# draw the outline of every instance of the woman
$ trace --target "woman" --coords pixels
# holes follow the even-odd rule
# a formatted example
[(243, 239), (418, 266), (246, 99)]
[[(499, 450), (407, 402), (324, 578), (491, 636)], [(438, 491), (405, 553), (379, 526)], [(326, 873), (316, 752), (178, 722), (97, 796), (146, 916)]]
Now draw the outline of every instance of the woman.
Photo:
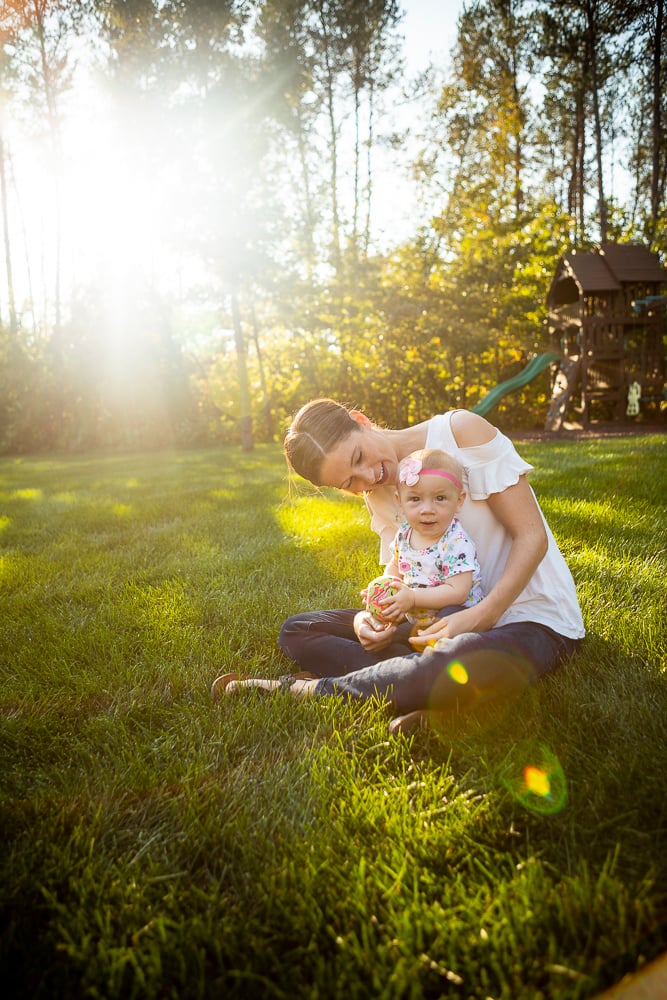
[(386, 626), (375, 621), (369, 613), (355, 609), (303, 613), (290, 618), (282, 625), (280, 649), (307, 673), (274, 680), (226, 674), (214, 681), (213, 698), (248, 686), (269, 690), (287, 688), (298, 697), (333, 695), (366, 699), (378, 695), (387, 699), (397, 715), (390, 730), (406, 730), (423, 721), (429, 711), (446, 712), (472, 708), (481, 701), (516, 691), (573, 655), (585, 633), (572, 577), (549, 529), (526, 478), (532, 467), (520, 458), (510, 440), (478, 414), (456, 409), (409, 428), (394, 430), (375, 426), (365, 415), (329, 399), (317, 399), (298, 410), (285, 440), (286, 457), (296, 472), (313, 483), (363, 495), (371, 516), (371, 526), (381, 538), (381, 563), (391, 560), (390, 546), (400, 515), (395, 495), (399, 462), (415, 450), (434, 447), (450, 453), (463, 466), (466, 497), (458, 518), (475, 543), (482, 570), (483, 600), (467, 608), (443, 608), (437, 621), (411, 638), (409, 624)]

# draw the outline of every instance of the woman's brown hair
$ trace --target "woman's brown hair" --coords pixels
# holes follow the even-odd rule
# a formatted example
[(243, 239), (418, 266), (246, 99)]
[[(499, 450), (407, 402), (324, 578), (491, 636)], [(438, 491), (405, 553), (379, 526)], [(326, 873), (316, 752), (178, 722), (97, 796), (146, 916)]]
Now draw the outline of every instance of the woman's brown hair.
[(284, 441), (284, 450), (288, 461), (294, 471), (317, 486), (322, 485), (321, 476), (322, 465), (329, 452), (348, 437), (351, 433), (360, 429), (360, 425), (345, 406), (331, 399), (321, 398), (308, 402), (295, 415)]

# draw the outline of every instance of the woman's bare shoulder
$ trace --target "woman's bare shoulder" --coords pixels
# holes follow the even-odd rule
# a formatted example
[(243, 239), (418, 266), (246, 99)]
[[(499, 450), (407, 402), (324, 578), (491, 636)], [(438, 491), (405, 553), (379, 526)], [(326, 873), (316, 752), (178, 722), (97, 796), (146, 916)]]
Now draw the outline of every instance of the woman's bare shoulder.
[(497, 433), (497, 429), (484, 418), (471, 411), (460, 409), (451, 414), (451, 429), (457, 444), (460, 448), (472, 447), (486, 443), (493, 439)]

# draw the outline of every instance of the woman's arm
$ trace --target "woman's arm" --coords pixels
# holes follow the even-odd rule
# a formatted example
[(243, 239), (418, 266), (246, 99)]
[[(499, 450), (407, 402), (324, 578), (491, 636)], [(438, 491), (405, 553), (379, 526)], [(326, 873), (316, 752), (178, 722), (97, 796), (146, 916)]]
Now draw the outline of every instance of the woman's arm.
[(500, 578), (481, 603), (486, 603), (485, 613), (490, 623), (487, 627), (492, 627), (516, 599), (526, 586), (547, 552), (548, 540), (541, 514), (525, 475), (521, 475), (517, 483), (499, 493), (491, 494), (486, 501), (497, 519), (511, 537), (512, 542), (506, 565)]
[[(500, 578), (488, 594), (477, 604), (438, 621), (421, 633), (415, 644), (422, 645), (434, 639), (452, 637), (467, 631), (478, 632), (492, 628), (523, 590), (547, 552), (548, 540), (541, 514), (526, 478), (523, 474), (516, 483), (499, 493), (491, 494), (486, 500), (499, 523), (504, 527), (512, 541), (506, 565)], [(451, 427), (459, 447), (472, 447), (489, 442), (497, 433), (496, 429), (482, 417), (467, 411), (458, 411), (452, 416)], [(423, 634), (425, 640), (418, 642)]]
[[(494, 587), (476, 607), (480, 610), (485, 629), (492, 627), (524, 589), (547, 552), (548, 540), (541, 513), (526, 477), (522, 474), (517, 483), (498, 493), (489, 494), (486, 501), (498, 521), (513, 540), (505, 569)], [(452, 418), (452, 430), (459, 447), (471, 447), (491, 441), (497, 432), (496, 428), (483, 418), (468, 411), (457, 411)]]

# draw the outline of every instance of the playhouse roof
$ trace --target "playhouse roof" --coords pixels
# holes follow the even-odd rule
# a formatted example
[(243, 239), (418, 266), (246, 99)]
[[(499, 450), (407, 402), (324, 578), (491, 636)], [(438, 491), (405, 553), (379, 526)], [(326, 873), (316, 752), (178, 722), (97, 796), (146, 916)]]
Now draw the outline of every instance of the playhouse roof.
[(620, 291), (621, 285), (608, 266), (604, 258), (599, 253), (583, 254), (571, 253), (563, 256), (562, 261), (565, 265), (562, 270), (559, 265), (556, 276), (556, 281), (564, 277), (573, 277), (583, 293), (611, 291)]
[(619, 291), (624, 284), (638, 282), (667, 283), (667, 269), (660, 266), (658, 254), (639, 244), (625, 244), (603, 243), (594, 253), (569, 253), (564, 255), (559, 262), (551, 289), (560, 281), (569, 278), (574, 279), (583, 294), (599, 292)]
[(657, 282), (667, 282), (667, 270), (660, 265), (658, 254), (650, 251), (644, 246), (639, 244), (623, 244), (605, 243), (600, 247), (600, 254), (618, 280), (624, 283), (638, 281)]

